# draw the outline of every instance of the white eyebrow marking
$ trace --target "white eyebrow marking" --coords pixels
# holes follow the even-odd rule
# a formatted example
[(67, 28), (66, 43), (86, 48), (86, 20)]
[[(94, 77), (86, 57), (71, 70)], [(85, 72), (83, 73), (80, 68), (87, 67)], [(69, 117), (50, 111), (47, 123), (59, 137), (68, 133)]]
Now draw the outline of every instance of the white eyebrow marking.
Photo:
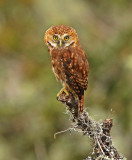
[(64, 34), (63, 36), (62, 34), (62, 38), (64, 38), (66, 36), (70, 36), (68, 34)]

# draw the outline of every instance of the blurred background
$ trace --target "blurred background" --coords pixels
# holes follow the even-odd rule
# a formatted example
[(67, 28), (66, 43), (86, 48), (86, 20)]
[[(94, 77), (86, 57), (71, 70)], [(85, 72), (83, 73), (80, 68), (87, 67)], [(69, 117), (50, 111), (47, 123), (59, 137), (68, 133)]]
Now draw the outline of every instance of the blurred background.
[(76, 29), (80, 39), (80, 42), (86, 53), (90, 64), (89, 81), (88, 89), (85, 93), (85, 107), (89, 113), (95, 120), (100, 121), (106, 118), (113, 118), (114, 124), (112, 131), (113, 142), (118, 151), (129, 159), (132, 157), (132, 84), (132, 2), (129, 0), (108, 1), (104, 0), (67, 0), (65, 1), (59, 0), (0, 0), (0, 160), (80, 160), (85, 159), (92, 150), (92, 141), (86, 136), (82, 136), (82, 134), (73, 132), (71, 134), (68, 132), (58, 135), (56, 140), (53, 136), (55, 132), (64, 130), (70, 127), (69, 115), (65, 114), (66, 112), (65, 106), (56, 100), (56, 96), (62, 86), (56, 80), (52, 72), (51, 65), (50, 56), (47, 50), (47, 46), (43, 43), (43, 37), (47, 29), (53, 25), (63, 24), (71, 26)]

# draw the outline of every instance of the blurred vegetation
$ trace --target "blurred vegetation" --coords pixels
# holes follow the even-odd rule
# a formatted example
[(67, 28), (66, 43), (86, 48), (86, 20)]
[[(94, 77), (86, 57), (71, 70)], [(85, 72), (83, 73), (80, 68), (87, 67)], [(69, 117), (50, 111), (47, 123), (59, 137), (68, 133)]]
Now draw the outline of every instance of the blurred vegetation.
[(50, 56), (43, 42), (43, 37), (47, 29), (52, 25), (65, 24), (73, 27), (77, 30), (81, 44), (85, 50), (90, 64), (89, 81), (88, 89), (85, 94), (85, 107), (92, 117), (98, 120), (109, 118), (114, 118), (114, 126), (112, 130), (113, 141), (120, 152), (130, 160), (132, 156), (132, 143), (131, 139), (132, 129), (132, 2), (129, 0), (109, 0), (68, 0), (64, 1), (58, 0), (0, 0), (0, 160), (78, 160), (86, 158), (92, 150), (92, 143), (87, 137), (77, 133), (65, 133), (57, 136), (57, 140), (53, 138), (54, 133), (66, 129), (70, 126), (69, 116), (65, 114), (66, 111), (64, 106), (56, 100), (56, 95), (61, 88), (61, 84), (57, 83), (51, 69)]

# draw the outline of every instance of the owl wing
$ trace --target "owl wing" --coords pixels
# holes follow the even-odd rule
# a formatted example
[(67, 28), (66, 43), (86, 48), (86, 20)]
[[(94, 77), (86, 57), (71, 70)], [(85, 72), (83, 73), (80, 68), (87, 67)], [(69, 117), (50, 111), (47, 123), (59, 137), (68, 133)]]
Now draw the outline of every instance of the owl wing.
[(88, 80), (88, 76), (89, 66), (86, 56), (82, 48), (80, 47), (72, 47), (67, 50), (67, 54), (64, 54), (63, 57), (63, 64), (66, 77), (66, 82), (73, 91), (78, 95), (83, 94), (85, 89), (87, 89)]

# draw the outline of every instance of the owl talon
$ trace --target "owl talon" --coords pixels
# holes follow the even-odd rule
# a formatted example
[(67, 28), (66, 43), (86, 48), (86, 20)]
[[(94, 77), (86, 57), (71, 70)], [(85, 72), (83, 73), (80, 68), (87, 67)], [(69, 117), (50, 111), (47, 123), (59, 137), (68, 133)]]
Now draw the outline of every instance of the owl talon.
[(63, 87), (57, 95), (57, 100), (63, 92), (64, 92), (66, 96), (69, 96), (69, 92), (64, 88)]

